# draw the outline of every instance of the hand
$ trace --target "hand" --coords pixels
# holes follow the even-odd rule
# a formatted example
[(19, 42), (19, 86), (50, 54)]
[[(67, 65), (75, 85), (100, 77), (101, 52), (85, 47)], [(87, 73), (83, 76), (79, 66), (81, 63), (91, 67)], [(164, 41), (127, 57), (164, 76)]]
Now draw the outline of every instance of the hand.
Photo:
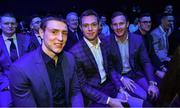
[(134, 85), (134, 81), (127, 77), (124, 77), (122, 76), (121, 80), (123, 84), (125, 87), (126, 88), (130, 91), (134, 93), (134, 89), (137, 87)]
[(157, 99), (158, 97), (159, 91), (158, 87), (154, 85), (150, 85), (148, 89), (148, 93), (151, 97), (151, 99)]
[(157, 70), (155, 74), (160, 78), (163, 79), (166, 73), (163, 71)]
[(121, 100), (119, 99), (114, 98), (110, 98), (109, 103), (109, 105), (113, 108), (124, 108), (122, 104), (121, 105)]
[(123, 102), (128, 102), (128, 97), (130, 96), (125, 90), (121, 89), (120, 89), (119, 93), (118, 93), (116, 98), (120, 99), (122, 103)]

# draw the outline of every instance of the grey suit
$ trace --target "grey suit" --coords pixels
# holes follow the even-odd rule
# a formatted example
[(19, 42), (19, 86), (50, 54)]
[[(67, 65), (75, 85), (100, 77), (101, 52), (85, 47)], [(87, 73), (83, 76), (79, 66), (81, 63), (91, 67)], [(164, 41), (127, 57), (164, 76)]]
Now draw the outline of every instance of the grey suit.
[[(159, 27), (155, 28), (151, 33), (151, 34), (153, 38), (153, 44), (155, 52), (161, 61), (161, 62), (166, 61), (169, 59), (168, 54), (167, 56), (168, 52), (168, 48), (169, 44), (168, 39), (168, 33), (165, 33), (160, 25)], [(163, 39), (164, 38), (166, 39)]]
[[(15, 106), (53, 106), (53, 103), (52, 90), (50, 82), (47, 71), (46, 66), (42, 58), (41, 50), (40, 46), (39, 48), (26, 55), (12, 65), (10, 69), (11, 72), (9, 74), (10, 84), (12, 95), (13, 100), (14, 98), (14, 102)], [(68, 105), (71, 106), (82, 106), (83, 102), (81, 93), (79, 87), (78, 81), (76, 75), (76, 68), (74, 59), (72, 55), (66, 52), (63, 53), (62, 66), (62, 70), (64, 75), (65, 89), (65, 99)]]

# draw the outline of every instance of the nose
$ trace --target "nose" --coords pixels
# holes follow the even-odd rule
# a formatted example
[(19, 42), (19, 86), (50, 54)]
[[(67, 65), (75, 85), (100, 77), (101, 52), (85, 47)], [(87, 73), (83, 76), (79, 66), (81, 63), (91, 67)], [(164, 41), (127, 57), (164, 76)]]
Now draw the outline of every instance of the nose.
[(88, 29), (89, 31), (92, 30), (92, 26), (88, 26)]
[(59, 41), (63, 41), (62, 33), (59, 33), (58, 35), (58, 39)]

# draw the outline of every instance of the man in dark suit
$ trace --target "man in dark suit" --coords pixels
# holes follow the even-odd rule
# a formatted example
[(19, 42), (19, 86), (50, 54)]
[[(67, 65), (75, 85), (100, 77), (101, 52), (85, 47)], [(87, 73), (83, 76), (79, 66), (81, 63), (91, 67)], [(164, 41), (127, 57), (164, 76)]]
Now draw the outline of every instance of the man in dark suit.
[[(0, 41), (3, 51), (5, 54), (7, 59), (6, 59), (9, 63), (9, 65), (16, 60), (22, 56), (27, 52), (29, 43), (29, 36), (24, 35), (20, 34), (17, 34), (16, 32), (17, 24), (16, 19), (13, 14), (9, 13), (6, 13), (2, 15), (0, 21), (0, 29), (2, 30), (2, 34), (0, 36)], [(14, 48), (13, 51), (13, 55), (12, 52), (12, 47)]]
[(151, 35), (150, 34), (151, 27), (152, 23), (150, 14), (148, 13), (142, 13), (139, 18), (138, 24), (139, 26), (138, 30), (135, 32), (134, 33), (141, 35), (146, 48), (147, 48), (147, 51), (150, 58), (153, 66), (155, 70), (155, 72), (158, 77), (156, 77), (156, 78), (159, 83), (161, 78), (162, 79), (167, 71), (167, 69), (160, 60), (156, 54), (152, 43), (153, 43), (153, 39)]
[(127, 29), (129, 24), (128, 20), (125, 14), (121, 12), (115, 12), (112, 14), (111, 21), (111, 27), (114, 33), (112, 34), (108, 40), (110, 43), (109, 48), (110, 46), (111, 52), (111, 57), (116, 70), (117, 71), (119, 72), (119, 78), (123, 84), (123, 85), (129, 93), (133, 95), (134, 94), (141, 98), (145, 100), (147, 99), (147, 94), (149, 94), (153, 98), (157, 98), (158, 94), (158, 89), (156, 85), (155, 78), (154, 80), (153, 68), (150, 61), (143, 41), (141, 36), (134, 34), (130, 33), (129, 34)]
[(33, 16), (31, 21), (30, 24), (31, 31), (30, 35), (30, 39), (31, 43), (29, 47), (29, 51), (31, 51), (37, 48), (41, 45), (42, 39), (39, 32), (41, 22), (41, 18), (38, 16)]
[(16, 62), (11, 66), (9, 75), (11, 91), (13, 100), (15, 106), (29, 106), (33, 107), (37, 106), (56, 107), (79, 106), (83, 106), (83, 100), (76, 74), (76, 70), (77, 70), (74, 58), (71, 54), (62, 50), (67, 40), (68, 29), (66, 23), (63, 19), (54, 17), (47, 17), (42, 20), (41, 28), (40, 33), (43, 38), (43, 42), (41, 47), (39, 47), (35, 50), (29, 53)]
[[(109, 52), (107, 44), (105, 43), (103, 39), (98, 36), (99, 28), (99, 18), (96, 12), (92, 10), (86, 10), (81, 14), (80, 21), (80, 27), (82, 31), (84, 36), (82, 40), (73, 47), (70, 51), (75, 57), (77, 64), (78, 69), (77, 73), (81, 88), (84, 95), (85, 103), (86, 106), (91, 107), (105, 107), (109, 106), (114, 107), (123, 107), (121, 103), (122, 102), (124, 102), (120, 99), (116, 98), (116, 96), (121, 86), (121, 84), (118, 78), (117, 79), (117, 74), (111, 67), (111, 66), (108, 61), (108, 56)], [(124, 96), (124, 101), (127, 102), (127, 96)]]
[(82, 39), (82, 33), (79, 28), (78, 14), (75, 12), (71, 12), (67, 14), (66, 19), (68, 27), (68, 37), (67, 44), (66, 44), (64, 49), (67, 50), (68, 50), (74, 46), (78, 41)]
[[(0, 36), (0, 46), (1, 55), (0, 55), (2, 59), (0, 59), (2, 69), (1, 72), (0, 78), (2, 82), (0, 86), (0, 88), (4, 88), (4, 85), (6, 85), (5, 90), (7, 94), (8, 90), (8, 80), (6, 76), (6, 73), (10, 65), (19, 58), (27, 52), (27, 50), (29, 43), (29, 37), (21, 34), (16, 34), (16, 30), (17, 24), (16, 19), (13, 14), (9, 13), (4, 13), (6, 14), (1, 15), (0, 20), (0, 29), (2, 30), (2, 34)], [(8, 102), (6, 101), (2, 101), (1, 105), (6, 106), (7, 106), (11, 105), (11, 101), (9, 96), (5, 96), (2, 98), (0, 99), (8, 100)], [(6, 93), (2, 91), (1, 93), (2, 93)], [(0, 95), (3, 96), (2, 94)], [(5, 57), (2, 57), (3, 56)]]

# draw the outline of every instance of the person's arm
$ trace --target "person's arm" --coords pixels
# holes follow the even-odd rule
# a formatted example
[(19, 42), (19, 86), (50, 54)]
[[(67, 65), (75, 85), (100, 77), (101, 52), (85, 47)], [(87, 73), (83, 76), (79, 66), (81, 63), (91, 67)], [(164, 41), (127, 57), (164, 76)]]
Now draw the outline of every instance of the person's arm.
[(31, 85), (25, 73), (22, 71), (23, 69), (18, 68), (16, 65), (19, 65), (17, 64), (11, 66), (10, 71), (8, 75), (10, 82), (10, 89), (13, 101), (14, 106), (20, 107), (22, 106), (26, 106), (33, 107), (37, 106), (34, 98), (32, 92)]
[(83, 97), (81, 91), (81, 90), (78, 79), (76, 74), (77, 68), (75, 67), (72, 78), (71, 87), (72, 88), (71, 91), (72, 95), (71, 93), (72, 97), (71, 95), (71, 101), (72, 107), (83, 107), (84, 106), (84, 102)]

